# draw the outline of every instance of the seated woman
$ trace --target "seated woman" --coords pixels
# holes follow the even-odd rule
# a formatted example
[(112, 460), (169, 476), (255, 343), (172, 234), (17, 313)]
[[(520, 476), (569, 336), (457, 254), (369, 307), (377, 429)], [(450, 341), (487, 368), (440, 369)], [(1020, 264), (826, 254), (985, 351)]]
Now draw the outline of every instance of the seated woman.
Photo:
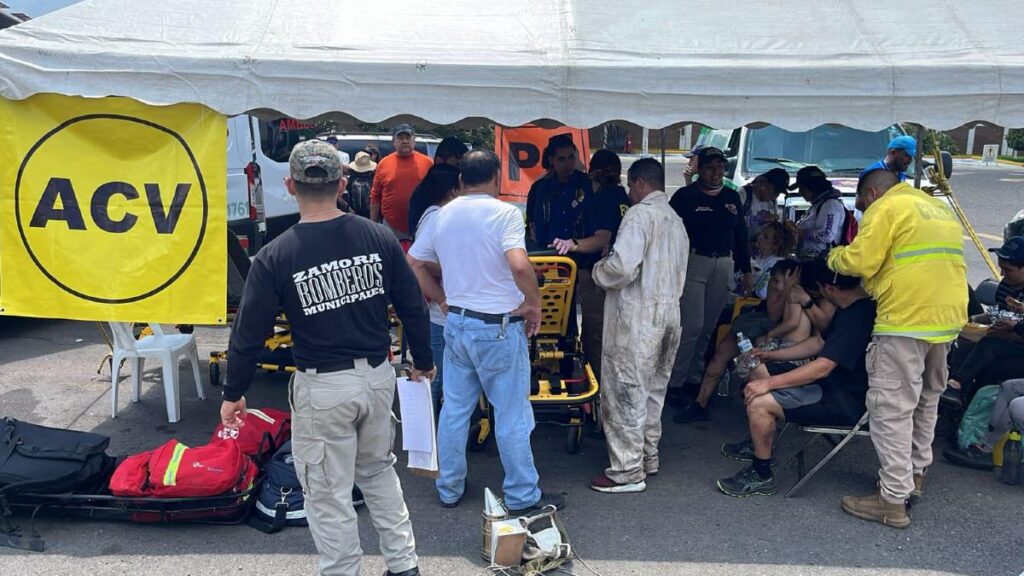
[[(991, 373), (1002, 364), (1007, 364), (1010, 370), (1001, 370), (999, 375), (1024, 379), (1024, 373), (1015, 373), (1022, 368), (1019, 362), (1024, 356), (1024, 322), (990, 317), (986, 315), (971, 317), (972, 321), (991, 324), (987, 335), (972, 347), (959, 342), (950, 360), (950, 374), (946, 398), (955, 402), (968, 403), (978, 387), (977, 383), (985, 373)], [(1024, 312), (1019, 301), (1024, 298), (1024, 237), (1015, 237), (1008, 240), (1001, 248), (993, 250), (997, 255), (999, 266), (1003, 276), (996, 291), (996, 304), (1000, 309)]]
[(708, 405), (717, 384), (731, 360), (739, 355), (737, 336), (741, 332), (748, 338), (755, 339), (763, 349), (774, 349), (787, 348), (805, 340), (811, 335), (811, 323), (800, 304), (790, 301), (789, 292), (799, 277), (798, 264), (795, 260), (788, 259), (777, 262), (771, 271), (771, 279), (766, 296), (769, 300), (777, 299), (782, 301), (782, 318), (777, 324), (769, 320), (767, 315), (754, 313), (738, 317), (731, 327), (729, 335), (719, 344), (705, 371), (696, 400), (673, 418), (676, 423), (685, 423), (709, 420)]
[[(775, 221), (764, 223), (757, 236), (752, 254), (752, 269), (753, 281), (751, 296), (765, 301), (773, 267), (788, 254), (792, 251), (794, 243), (792, 234), (782, 223)], [(736, 284), (738, 288), (742, 287), (741, 275), (737, 274)], [(742, 292), (739, 288), (736, 293)]]
[[(863, 289), (859, 278), (836, 274), (822, 262), (814, 264), (814, 275), (817, 288), (836, 310), (826, 329), (797, 345), (783, 350), (753, 352), (759, 359), (768, 363), (757, 366), (751, 372), (752, 379), (744, 389), (750, 436), (741, 442), (723, 445), (722, 452), (726, 457), (752, 463), (733, 476), (719, 480), (716, 486), (725, 494), (738, 497), (775, 494), (776, 482), (771, 469), (774, 437), (778, 422), (786, 421), (807, 425), (849, 426), (855, 424), (864, 413), (868, 379), (865, 358), (876, 315), (876, 304)], [(802, 365), (795, 366), (794, 361), (812, 359)]]
[(1024, 379), (1002, 381), (989, 422), (988, 431), (982, 441), (971, 445), (964, 449), (947, 449), (942, 453), (946, 460), (955, 465), (984, 470), (993, 469), (993, 449), (1003, 435), (1013, 429), (1020, 430), (1024, 429)]

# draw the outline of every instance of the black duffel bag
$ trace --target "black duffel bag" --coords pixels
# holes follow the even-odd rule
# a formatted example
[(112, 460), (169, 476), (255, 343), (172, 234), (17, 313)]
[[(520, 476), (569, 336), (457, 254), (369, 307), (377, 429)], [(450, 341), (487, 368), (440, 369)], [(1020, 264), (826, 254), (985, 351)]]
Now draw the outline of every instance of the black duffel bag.
[(114, 459), (105, 453), (110, 438), (99, 434), (45, 427), (18, 421), (11, 418), (1, 418), (0, 423), (0, 545), (42, 552), (44, 545), (42, 538), (32, 530), (25, 536), (10, 520), (10, 503), (17, 503), (19, 496), (30, 494), (47, 494), (96, 493), (102, 488), (113, 467)]
[(0, 495), (9, 496), (19, 493), (51, 494), (77, 492), (93, 492), (101, 486), (112, 460), (105, 452), (109, 442), (109, 437), (98, 434), (40, 426), (3, 417), (0, 421)]

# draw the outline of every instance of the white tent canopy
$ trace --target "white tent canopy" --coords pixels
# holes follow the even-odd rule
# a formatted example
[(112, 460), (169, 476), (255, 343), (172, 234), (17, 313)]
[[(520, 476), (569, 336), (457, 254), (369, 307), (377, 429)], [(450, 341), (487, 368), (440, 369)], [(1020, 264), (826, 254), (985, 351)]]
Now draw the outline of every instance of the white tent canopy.
[(339, 111), (371, 123), (407, 113), (441, 125), (471, 117), (484, 117), (509, 126), (546, 118), (583, 128), (619, 118), (655, 128), (686, 120), (725, 128), (764, 120), (791, 129), (806, 129), (828, 122), (875, 130), (898, 121), (914, 121), (936, 129), (949, 129), (977, 119), (1011, 127), (1024, 126), (1024, 13), (1019, 0), (858, 0), (803, 2), (748, 0), (629, 3), (618, 0), (452, 0), (444, 2), (397, 0), (307, 2), (303, 0), (88, 0), (0, 33), (0, 96), (18, 100), (44, 91), (93, 97), (119, 94), (152, 104), (199, 102), (228, 115), (268, 109), (301, 119)]

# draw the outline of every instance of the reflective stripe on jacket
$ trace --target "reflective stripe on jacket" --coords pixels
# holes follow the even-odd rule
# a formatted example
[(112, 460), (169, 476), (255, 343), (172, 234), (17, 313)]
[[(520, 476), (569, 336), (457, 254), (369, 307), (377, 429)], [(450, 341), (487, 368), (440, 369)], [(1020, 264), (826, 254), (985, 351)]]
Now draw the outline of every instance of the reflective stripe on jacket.
[(967, 320), (967, 301), (968, 291), (960, 221), (945, 203), (904, 182), (892, 187), (866, 210), (860, 223), (859, 233), (851, 245), (833, 248), (828, 258), (829, 267), (841, 273), (863, 278), (866, 291), (877, 301), (878, 313), (874, 330), (875, 335), (902, 336), (938, 343), (953, 341)]

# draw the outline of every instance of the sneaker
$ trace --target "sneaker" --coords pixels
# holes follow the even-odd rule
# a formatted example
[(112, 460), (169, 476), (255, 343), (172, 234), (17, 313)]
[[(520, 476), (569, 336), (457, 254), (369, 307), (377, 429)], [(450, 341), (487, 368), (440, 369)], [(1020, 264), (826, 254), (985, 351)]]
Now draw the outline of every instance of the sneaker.
[(716, 484), (720, 491), (730, 496), (737, 497), (746, 497), (756, 495), (774, 495), (777, 490), (777, 484), (774, 476), (765, 479), (760, 477), (751, 465), (741, 470), (735, 475), (729, 478), (718, 480)]
[(847, 496), (842, 498), (841, 507), (846, 513), (865, 520), (876, 522), (888, 526), (901, 529), (909, 526), (911, 521), (906, 512), (906, 507), (904, 503), (897, 504), (889, 503), (882, 498), (880, 492), (862, 497), (855, 497)]
[(701, 407), (697, 402), (692, 402), (674, 416), (673, 421), (677, 423), (684, 424), (706, 421), (710, 420), (709, 411), (707, 407)]
[(723, 443), (721, 450), (722, 455), (730, 459), (749, 462), (753, 460), (754, 455), (752, 443), (752, 439), (748, 439), (735, 443)]
[(420, 576), (420, 572), (417, 566), (412, 568), (398, 573), (391, 572), (390, 569), (384, 573), (384, 576)]
[(642, 480), (638, 482), (628, 483), (619, 483), (609, 478), (605, 474), (601, 474), (593, 479), (590, 484), (591, 489), (599, 492), (608, 493), (637, 493), (646, 490), (646, 483)]
[(943, 451), (943, 455), (946, 460), (955, 465), (980, 470), (990, 470), (994, 468), (993, 456), (991, 452), (986, 452), (982, 450), (976, 445), (971, 444), (967, 449), (947, 449)]
[(357, 486), (353, 486), (352, 495), (352, 501), (353, 507), (357, 507), (364, 504), (364, 497), (362, 492)]
[(542, 492), (540, 499), (533, 505), (525, 508), (517, 509), (509, 509), (509, 515), (513, 517), (523, 516), (540, 510), (547, 506), (552, 505), (558, 510), (564, 509), (565, 505), (565, 499), (563, 495), (559, 494), (554, 494)]

